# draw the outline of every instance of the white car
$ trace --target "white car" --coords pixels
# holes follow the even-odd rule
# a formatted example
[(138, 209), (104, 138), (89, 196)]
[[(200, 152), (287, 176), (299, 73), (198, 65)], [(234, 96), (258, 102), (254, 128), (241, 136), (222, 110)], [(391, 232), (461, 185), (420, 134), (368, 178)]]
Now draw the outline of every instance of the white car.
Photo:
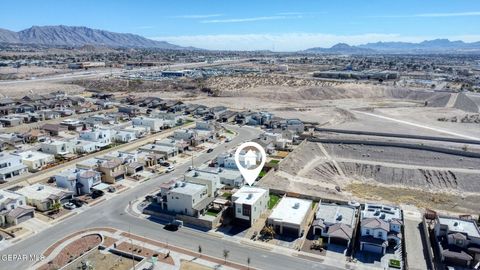
[(173, 167), (175, 166), (172, 165), (168, 166), (168, 167), (166, 171), (167, 173), (172, 172), (173, 172), (175, 168)]
[(63, 203), (63, 207), (67, 209), (71, 210), (76, 208), (75, 204), (71, 203), (72, 202), (68, 202), (64, 204)]

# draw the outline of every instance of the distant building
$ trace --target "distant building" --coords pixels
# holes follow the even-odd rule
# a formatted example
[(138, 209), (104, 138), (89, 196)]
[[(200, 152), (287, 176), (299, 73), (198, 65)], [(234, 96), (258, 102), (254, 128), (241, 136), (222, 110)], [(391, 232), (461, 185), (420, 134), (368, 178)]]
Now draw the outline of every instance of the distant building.
[(208, 196), (207, 186), (200, 184), (177, 181), (170, 183), (166, 183), (161, 186), (161, 194), (157, 199), (163, 210), (179, 214), (197, 217), (203, 215), (208, 205), (212, 202), (214, 198)]
[(29, 205), (34, 206), (37, 210), (42, 211), (46, 211), (51, 210), (55, 203), (61, 203), (68, 202), (72, 197), (72, 192), (64, 190), (54, 187), (37, 183), (29, 186), (26, 186), (22, 188), (17, 190), (16, 193), (25, 196)]
[(23, 164), (27, 166), (29, 170), (33, 172), (41, 170), (44, 167), (49, 164), (54, 162), (55, 161), (55, 157), (53, 155), (36, 151), (29, 151), (31, 150), (23, 152), (17, 153), (12, 154), (19, 156), (21, 159)]
[(14, 226), (19, 224), (22, 222), (34, 217), (34, 208), (27, 205), (25, 197), (19, 194), (10, 191), (4, 190), (0, 190), (0, 227)]
[(91, 194), (91, 188), (101, 182), (101, 173), (93, 170), (73, 169), (68, 169), (58, 173), (54, 176), (57, 186), (63, 188), (67, 189), (72, 192), (76, 195)]
[(314, 235), (320, 235), (326, 238), (328, 243), (333, 243), (349, 247), (351, 243), (356, 224), (356, 216), (357, 210), (355, 207), (348, 205), (341, 205), (320, 203), (315, 214), (315, 219), (312, 225)]

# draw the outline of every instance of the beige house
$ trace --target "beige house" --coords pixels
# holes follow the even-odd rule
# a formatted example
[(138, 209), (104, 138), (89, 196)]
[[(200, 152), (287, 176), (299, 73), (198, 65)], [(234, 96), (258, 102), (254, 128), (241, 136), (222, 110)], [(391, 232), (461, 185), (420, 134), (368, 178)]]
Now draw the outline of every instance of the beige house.
[(124, 166), (119, 158), (115, 158), (103, 162), (98, 166), (98, 170), (102, 173), (102, 182), (104, 182), (110, 184), (114, 184), (116, 181), (124, 179), (126, 175), (126, 171), (125, 166)]
[(72, 197), (72, 192), (58, 188), (38, 183), (37, 184), (26, 186), (16, 191), (17, 194), (23, 195), (26, 199), (28, 205), (34, 206), (37, 210), (42, 211), (46, 211), (51, 210), (55, 203), (63, 203), (69, 201)]

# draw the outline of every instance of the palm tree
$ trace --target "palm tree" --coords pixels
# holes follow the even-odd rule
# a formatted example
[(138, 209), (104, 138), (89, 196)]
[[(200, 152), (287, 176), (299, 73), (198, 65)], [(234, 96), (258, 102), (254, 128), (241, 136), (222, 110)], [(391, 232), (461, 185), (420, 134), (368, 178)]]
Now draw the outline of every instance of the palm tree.
[(200, 244), (198, 247), (198, 253), (200, 254), (200, 258), (202, 253), (202, 248)]
[(223, 252), (223, 256), (225, 260), (225, 264), (226, 264), (228, 256), (229, 256), (229, 253), (230, 251), (226, 249), (224, 249)]

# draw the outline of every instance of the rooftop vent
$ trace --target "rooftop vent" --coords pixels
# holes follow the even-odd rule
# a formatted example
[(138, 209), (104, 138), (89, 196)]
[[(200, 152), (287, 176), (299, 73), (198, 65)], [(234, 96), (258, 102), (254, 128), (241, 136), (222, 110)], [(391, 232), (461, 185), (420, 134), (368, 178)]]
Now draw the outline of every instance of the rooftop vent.
[(386, 216), (383, 212), (380, 216), (380, 219), (385, 219)]
[(184, 182), (182, 182), (181, 187), (185, 187), (186, 185), (186, 183)]
[(341, 221), (343, 217), (342, 216), (340, 213), (336, 218), (337, 221)]
[(200, 176), (199, 175), (199, 174), (196, 170), (194, 173), (194, 177)]
[(253, 198), (253, 194), (251, 193), (250, 192), (247, 196), (247, 198), (248, 200)]
[(294, 204), (293, 208), (295, 209), (299, 209), (300, 205), (301, 204), (297, 202), (297, 203)]
[(44, 186), (38, 186), (37, 189), (37, 191), (40, 191), (44, 189)]

